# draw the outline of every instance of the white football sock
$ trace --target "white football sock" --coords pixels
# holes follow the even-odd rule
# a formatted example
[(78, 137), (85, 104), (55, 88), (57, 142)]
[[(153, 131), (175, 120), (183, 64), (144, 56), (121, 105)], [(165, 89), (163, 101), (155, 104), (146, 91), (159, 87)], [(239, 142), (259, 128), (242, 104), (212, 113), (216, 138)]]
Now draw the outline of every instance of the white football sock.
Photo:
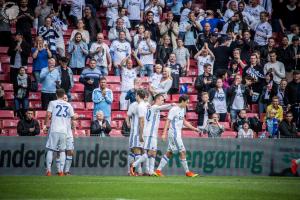
[(186, 174), (189, 170), (188, 165), (186, 159), (182, 159), (181, 162), (182, 165), (185, 171)]
[(47, 170), (47, 171), (51, 172), (51, 168), (53, 157), (53, 151), (52, 150), (48, 150), (47, 152), (46, 159), (47, 164), (46, 162)]
[(145, 162), (148, 156), (146, 153), (141, 156), (139, 156), (139, 160), (138, 158), (133, 164), (133, 167), (136, 167), (142, 163)]
[(161, 171), (165, 166), (168, 162), (169, 160), (165, 154), (161, 159), (160, 163), (157, 169), (158, 170), (160, 170)]
[(134, 162), (135, 158), (135, 155), (133, 153), (129, 153), (128, 156), (128, 173), (130, 173), (130, 164)]
[[(142, 169), (141, 164), (140, 164), (136, 166), (137, 170), (136, 171), (140, 174), (142, 174)], [(136, 154), (135, 155), (135, 161), (139, 160), (139, 159), (141, 156), (142, 155)]]
[(58, 173), (60, 170), (60, 158), (58, 157), (57, 156), (55, 161), (56, 165), (57, 171)]
[(155, 162), (155, 157), (151, 156), (149, 159), (149, 173), (151, 176), (154, 172)]
[(65, 166), (65, 170), (66, 174), (68, 172), (70, 172), (70, 168), (72, 164), (72, 158), (74, 157), (70, 156), (67, 155), (66, 158)]
[(60, 152), (60, 171), (58, 172), (63, 172), (64, 170), (65, 162), (66, 158), (66, 154), (65, 151), (61, 151), (63, 152)]

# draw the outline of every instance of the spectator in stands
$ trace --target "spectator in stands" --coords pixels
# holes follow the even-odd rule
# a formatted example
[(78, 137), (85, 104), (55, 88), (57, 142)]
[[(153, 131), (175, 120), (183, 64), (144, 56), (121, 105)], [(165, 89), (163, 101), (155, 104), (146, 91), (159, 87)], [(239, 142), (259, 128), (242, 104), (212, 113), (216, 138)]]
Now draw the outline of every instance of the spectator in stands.
[[(208, 42), (212, 35), (211, 30), (210, 24), (209, 23), (205, 23), (203, 29), (203, 31), (199, 33), (198, 38), (197, 45), (200, 49), (201, 48), (204, 46), (204, 43), (208, 43)], [(213, 34), (217, 36), (217, 33), (215, 33)]]
[(240, 110), (248, 108), (247, 97), (249, 93), (249, 92), (247, 87), (241, 83), (242, 79), (240, 75), (236, 75), (235, 78), (233, 85), (227, 90), (227, 95), (230, 111), (231, 120), (233, 123), (235, 122), (237, 118), (237, 114), (238, 114)]
[(97, 62), (93, 59), (90, 59), (89, 63), (89, 67), (85, 68), (82, 72), (80, 76), (79, 82), (83, 84), (84, 84), (84, 101), (87, 102), (92, 102), (92, 94), (94, 90), (94, 89), (98, 88), (100, 79), (102, 75), (100, 70), (96, 67)]
[(276, 53), (276, 46), (275, 48), (276, 43), (275, 42), (275, 38), (271, 37), (269, 39), (268, 37), (268, 41), (267, 45), (260, 47), (260, 56), (263, 63), (267, 63), (270, 59), (269, 54), (271, 51), (275, 51)]
[(97, 41), (97, 33), (103, 32), (102, 31), (102, 26), (100, 21), (95, 15), (92, 11), (92, 7), (89, 5), (87, 5), (84, 10), (84, 16), (83, 21), (86, 27), (86, 30), (89, 32), (90, 36), (90, 41), (92, 42)]
[(227, 97), (227, 92), (225, 88), (223, 88), (223, 82), (221, 78), (218, 78), (216, 82), (216, 87), (209, 90), (209, 101), (213, 103), (215, 110), (215, 112), (219, 114), (221, 123), (222, 122), (225, 122), (227, 113), (227, 100), (226, 95)]
[(183, 0), (182, 2), (183, 6), (180, 10), (180, 17), (179, 30), (179, 34), (178, 38), (182, 39), (184, 42), (184, 36), (186, 31), (184, 27), (185, 22), (189, 20), (188, 15), (192, 10), (191, 11), (192, 1), (190, 0)]
[[(120, 106), (120, 110), (127, 110), (129, 105), (127, 99), (126, 101), (126, 96), (128, 92), (129, 91), (133, 89), (134, 89), (134, 81), (136, 78), (139, 70), (142, 65), (142, 64), (134, 51), (132, 51), (132, 54), (126, 57), (121, 63), (122, 70), (121, 73), (121, 79), (122, 79), (121, 83), (121, 87)], [(131, 55), (133, 56), (136, 61), (138, 65), (138, 67), (133, 68), (133, 60), (131, 60)]]
[(149, 0), (149, 3), (145, 5), (145, 12), (147, 13), (148, 11), (152, 11), (154, 16), (153, 19), (154, 23), (156, 23), (160, 24), (160, 17), (162, 14), (162, 8), (160, 4), (159, 0)]
[(35, 136), (40, 134), (40, 128), (38, 120), (37, 120), (33, 118), (34, 114), (34, 110), (30, 108), (26, 111), (26, 116), (25, 118), (20, 120), (17, 125), (17, 132), (19, 136)]
[(55, 29), (53, 28), (52, 23), (52, 19), (51, 17), (47, 17), (45, 20), (45, 25), (40, 27), (38, 31), (38, 35), (44, 38), (44, 42), (45, 40), (52, 54), (52, 56), (56, 56), (57, 51), (56, 44), (56, 39), (60, 37), (59, 36)]
[(291, 59), (291, 68), (292, 72), (294, 70), (300, 70), (300, 41), (299, 36), (293, 36), (292, 40), (292, 44), (289, 46), (289, 50)]
[(207, 63), (211, 65), (213, 68), (215, 57), (212, 51), (208, 48), (208, 44), (206, 43), (204, 43), (204, 45), (200, 51), (194, 56), (194, 59), (197, 60), (198, 70), (198, 76), (202, 75), (204, 72), (204, 65)]
[(82, 71), (85, 66), (86, 56), (87, 56), (89, 52), (87, 43), (83, 40), (82, 35), (82, 34), (78, 32), (78, 33), (75, 34), (75, 38), (71, 41), (68, 47), (68, 52), (71, 56), (70, 62), (70, 66), (73, 71), (73, 73), (77, 75), (81, 74)]
[(228, 1), (227, 5), (227, 9), (224, 14), (223, 19), (225, 22), (225, 23), (229, 21), (231, 18), (231, 17), (235, 15), (235, 14), (238, 10), (238, 2), (235, 0), (232, 0)]
[(19, 3), (19, 11), (18, 15), (16, 19), (16, 32), (19, 32), (23, 34), (24, 36), (24, 38), (29, 45), (32, 45), (32, 37), (31, 30), (34, 19), (34, 14), (32, 10), (28, 7), (28, 0), (20, 0)]
[(260, 96), (259, 105), (259, 113), (264, 113), (266, 109), (266, 108), (271, 102), (273, 97), (276, 96), (278, 88), (278, 86), (273, 80), (273, 74), (270, 72), (268, 72), (265, 76), (265, 80), (261, 86), (262, 87), (262, 91)]
[(97, 61), (97, 66), (100, 70), (102, 75), (105, 76), (107, 76), (112, 67), (112, 61), (110, 53), (109, 54), (110, 50), (107, 44), (104, 43), (104, 37), (103, 33), (98, 33), (97, 36), (97, 41), (92, 44), (90, 50), (90, 56)]
[(214, 69), (213, 74), (218, 74), (220, 70), (224, 69), (228, 69), (229, 58), (231, 57), (232, 51), (230, 47), (228, 47), (228, 46), (229, 41), (228, 38), (223, 37), (219, 37), (217, 40), (217, 44), (215, 48), (212, 51), (215, 56)]
[(134, 81), (134, 88), (128, 91), (126, 95), (125, 100), (128, 100), (129, 101), (129, 105), (134, 102), (136, 101), (136, 94), (137, 90), (142, 89), (142, 83), (140, 78), (135, 78)]
[(245, 121), (242, 126), (242, 127), (238, 132), (238, 136), (236, 137), (241, 138), (254, 138), (254, 134), (252, 129), (250, 127), (248, 122), (246, 121)]
[(74, 83), (73, 73), (70, 67), (68, 67), (69, 59), (65, 57), (61, 57), (59, 61), (60, 66), (57, 67), (58, 70), (60, 75), (61, 82), (60, 87), (65, 90), (65, 92), (68, 98), (68, 101), (70, 101), (72, 100), (71, 91), (72, 87), (73, 89)]
[(116, 27), (117, 23), (117, 21), (119, 18), (123, 19), (123, 27), (129, 30), (131, 29), (131, 25), (129, 19), (126, 15), (126, 9), (123, 7), (119, 7), (118, 10), (118, 15), (114, 17), (111, 21), (110, 19), (109, 26), (110, 27)]
[(283, 117), (283, 110), (282, 106), (279, 105), (279, 98), (276, 96), (275, 95), (272, 99), (272, 103), (267, 107), (266, 112), (267, 113), (267, 117), (271, 117), (272, 118), (270, 115), (270, 113), (275, 112), (275, 113), (274, 117), (278, 119), (280, 121), (282, 121)]
[(130, 43), (125, 40), (126, 38), (126, 34), (124, 31), (120, 31), (119, 34), (119, 39), (113, 41), (110, 47), (110, 53), (112, 57), (112, 60), (114, 69), (114, 73), (116, 76), (120, 76), (120, 64), (122, 60), (126, 57), (131, 54), (131, 47)]
[[(71, 23), (74, 25), (78, 24), (79, 20), (82, 20), (83, 16), (83, 12), (85, 5), (85, 0), (71, 0), (71, 6), (69, 16), (70, 14)], [(89, 41), (85, 41), (88, 43), (89, 43)]]
[[(106, 21), (107, 25), (109, 24), (110, 20), (111, 20), (118, 16), (118, 8), (122, 6), (122, 1), (120, 0), (104, 0), (103, 3), (103, 7), (107, 8), (106, 15)], [(112, 27), (107, 26), (109, 30)]]
[(190, 67), (190, 54), (187, 48), (185, 48), (183, 44), (183, 40), (179, 38), (177, 41), (177, 48), (172, 52), (175, 54), (177, 63), (181, 65), (181, 67), (184, 71), (188, 72)]
[(197, 50), (196, 46), (196, 42), (198, 34), (202, 29), (202, 27), (196, 20), (196, 19), (195, 15), (193, 11), (191, 11), (188, 16), (188, 20), (184, 23), (185, 34), (184, 39), (184, 44), (187, 49), (189, 49), (190, 54), (192, 55), (196, 54)]
[(209, 23), (211, 28), (211, 32), (219, 32), (220, 28), (222, 27), (224, 22), (223, 19), (219, 18), (215, 18), (215, 13), (211, 10), (206, 10), (206, 17), (201, 22), (201, 26), (203, 27), (205, 23)]
[(277, 55), (278, 61), (282, 62), (284, 65), (285, 66), (286, 78), (288, 81), (289, 83), (292, 79), (292, 74), (291, 59), (289, 52), (289, 43), (288, 38), (287, 36), (283, 36), (281, 42), (280, 46), (277, 49)]
[(48, 67), (48, 59), (52, 57), (52, 54), (47, 44), (44, 44), (44, 41), (42, 37), (41, 36), (37, 36), (35, 40), (34, 48), (32, 48), (31, 53), (32, 53), (33, 61), (33, 74), (36, 82), (39, 83), (40, 81), (40, 74), (42, 69)]
[(96, 113), (96, 120), (92, 122), (90, 130), (90, 136), (97, 136), (104, 137), (108, 137), (110, 132), (112, 129), (109, 122), (104, 118), (104, 114), (101, 110)]
[(236, 12), (232, 18), (233, 19), (229, 22), (228, 27), (226, 32), (229, 33), (233, 33), (241, 36), (241, 35), (244, 31), (248, 30), (248, 26), (246, 22), (244, 21), (242, 13), (238, 12)]
[(68, 29), (68, 27), (65, 21), (66, 20), (61, 20), (59, 17), (54, 14), (52, 14), (52, 23), (53, 29), (57, 32), (58, 36), (56, 39), (56, 49), (58, 57), (65, 57), (65, 46), (64, 35), (65, 33)]
[(251, 15), (249, 15), (251, 14), (244, 9), (247, 7), (247, 6), (245, 2), (244, 1), (240, 1), (238, 4), (238, 11), (242, 13), (244, 20), (247, 24), (250, 27), (254, 27), (250, 24), (255, 21)]
[(279, 105), (282, 106), (282, 107), (285, 113), (289, 108), (291, 106), (289, 105), (287, 92), (286, 88), (288, 83), (286, 79), (284, 79), (286, 78), (282, 79), (278, 88), (278, 90), (276, 96), (278, 96), (279, 100)]
[(299, 25), (295, 24), (294, 24), (292, 25), (291, 26), (291, 33), (287, 35), (289, 43), (292, 43), (292, 38), (295, 36), (299, 36), (300, 32), (300, 28)]
[(148, 11), (146, 14), (146, 20), (143, 24), (145, 28), (145, 30), (149, 30), (151, 33), (151, 40), (155, 41), (159, 41), (160, 39), (160, 33), (159, 29), (158, 24), (153, 21), (154, 13), (152, 11)]
[[(31, 81), (30, 77), (26, 72), (24, 67), (20, 67), (19, 70), (19, 71), (15, 80), (13, 83), (14, 93), (14, 103), (15, 111), (20, 119), (23, 119), (27, 110), (29, 106), (29, 101), (28, 96), (29, 98), (29, 93), (31, 85)], [(17, 74), (13, 75), (16, 76), (16, 75)]]
[(297, 134), (297, 129), (296, 125), (293, 121), (293, 116), (292, 112), (287, 112), (285, 116), (285, 118), (279, 125), (280, 137), (283, 138), (295, 138), (300, 137)]
[(30, 46), (23, 38), (23, 34), (20, 32), (15, 35), (15, 39), (13, 43), (10, 46), (7, 53), (10, 58), (10, 78), (11, 82), (14, 82), (16, 79), (16, 74), (18, 74), (20, 67), (24, 67), (27, 68), (28, 62), (28, 58), (30, 54)]
[(125, 32), (126, 36), (126, 40), (129, 42), (131, 42), (131, 36), (129, 31), (124, 25), (124, 20), (122, 18), (118, 18), (116, 21), (116, 26), (111, 28), (108, 34), (108, 38), (110, 41), (117, 40), (119, 37), (120, 32)]
[(269, 137), (273, 138), (278, 137), (279, 127), (280, 120), (276, 117), (277, 111), (275, 109), (271, 109), (267, 111), (267, 117), (265, 122), (266, 126), (266, 132), (268, 133)]
[(48, 61), (48, 67), (41, 70), (40, 77), (40, 82), (42, 85), (41, 97), (42, 105), (42, 109), (45, 110), (48, 108), (49, 101), (56, 100), (56, 90), (59, 86), (61, 81), (59, 72), (55, 66), (56, 62), (54, 58), (50, 58)]
[(164, 35), (163, 38), (163, 44), (158, 46), (157, 48), (157, 52), (156, 57), (157, 55), (156, 62), (156, 63), (160, 63), (158, 64), (164, 65), (168, 60), (170, 55), (173, 51), (173, 49), (171, 45), (170, 37), (168, 35)]
[(133, 43), (134, 49), (138, 49), (138, 46), (140, 42), (144, 39), (144, 35), (145, 29), (144, 25), (140, 24), (138, 27), (138, 31), (137, 32), (134, 36), (133, 39)]
[(5, 92), (3, 87), (1, 83), (0, 84), (0, 110), (4, 109), (6, 106), (5, 100), (4, 95), (5, 97)]
[(107, 82), (105, 77), (102, 77), (100, 80), (100, 88), (95, 88), (92, 94), (92, 99), (94, 103), (94, 108), (93, 115), (95, 120), (96, 118), (96, 113), (101, 110), (102, 111), (104, 115), (104, 119), (108, 121), (110, 124), (111, 120), (111, 105), (113, 101), (113, 92), (109, 89), (107, 87)]
[[(238, 67), (238, 62), (234, 60), (232, 60), (231, 62), (230, 60), (228, 72), (229, 76), (229, 80), (228, 80), (230, 85), (234, 82), (235, 76), (236, 75), (242, 75), (242, 69), (241, 71)], [(219, 71), (221, 70), (219, 70), (217, 74), (219, 74)]]
[(75, 36), (78, 32), (81, 33), (82, 37), (82, 40), (87, 44), (91, 43), (90, 42), (90, 35), (88, 31), (86, 29), (85, 31), (85, 26), (84, 21), (80, 19), (79, 21), (78, 19), (77, 25), (77, 29), (74, 29), (71, 34), (70, 38), (70, 42), (71, 41), (75, 39)]
[(212, 66), (210, 64), (206, 63), (204, 65), (204, 73), (202, 75), (198, 76), (195, 82), (195, 89), (197, 90), (198, 94), (198, 100), (202, 99), (201, 98), (201, 93), (203, 92), (207, 92), (214, 87), (215, 87), (216, 81), (216, 75), (215, 77), (212, 73)]
[(34, 13), (35, 11), (35, 17), (37, 21), (37, 27), (36, 31), (37, 30), (46, 23), (45, 22), (46, 17), (50, 15), (53, 8), (54, 7), (49, 6), (48, 4), (48, 0), (42, 0), (38, 3), (40, 4), (35, 8)]
[(240, 130), (243, 128), (243, 124), (246, 122), (248, 122), (251, 129), (257, 133), (261, 131), (262, 129), (262, 124), (259, 119), (258, 114), (256, 114), (252, 117), (247, 117), (247, 113), (245, 109), (241, 109), (239, 113), (237, 119), (232, 125), (233, 130), (238, 132)]
[(166, 97), (167, 97), (167, 93), (168, 93), (172, 86), (173, 78), (172, 80), (171, 69), (167, 67), (164, 67), (163, 70), (162, 77), (160, 82), (157, 88), (155, 88), (151, 86), (149, 87), (149, 91), (153, 98), (156, 95), (161, 93), (162, 94)]
[(213, 103), (209, 101), (209, 94), (206, 92), (202, 92), (201, 97), (201, 101), (198, 101), (196, 107), (195, 113), (199, 115), (198, 116), (197, 125), (199, 129), (204, 129), (207, 125), (209, 117), (216, 112), (215, 109), (214, 105)]
[(290, 29), (291, 25), (296, 24), (300, 25), (299, 15), (300, 9), (298, 5), (296, 0), (289, 0), (285, 7), (280, 9), (283, 9), (282, 17), (283, 25), (286, 29), (288, 31), (292, 30)]
[[(287, 90), (287, 94), (288, 100), (291, 105), (299, 104), (300, 102), (300, 71), (296, 70), (293, 73), (293, 81), (289, 82), (286, 89)], [(296, 115), (293, 112), (294, 116)]]
[(229, 63), (229, 66), (232, 61), (236, 61), (238, 70), (239, 70), (239, 74), (243, 75), (242, 74), (243, 70), (246, 66), (246, 61), (241, 59), (240, 55), (241, 51), (242, 50), (238, 48), (234, 48), (236, 49), (233, 49), (232, 56), (233, 54), (232, 59)]
[[(10, 25), (10, 21), (9, 21), (7, 16), (4, 12), (0, 12), (0, 36), (1, 34), (0, 41), (0, 46), (10, 46), (11, 42), (11, 36)], [(0, 0), (0, 10), (4, 10), (4, 8), (5, 0)]]
[(138, 53), (140, 56), (140, 60), (143, 66), (140, 72), (140, 76), (142, 77), (146, 75), (146, 73), (149, 78), (151, 76), (153, 72), (154, 58), (154, 53), (155, 55), (157, 45), (156, 42), (151, 39), (151, 32), (148, 30), (146, 30), (144, 34), (144, 40), (139, 43), (138, 48)]
[(156, 64), (154, 70), (154, 72), (150, 78), (149, 81), (150, 86), (154, 88), (157, 88), (162, 78), (162, 65), (158, 64)]
[(267, 14), (268, 14), (263, 7), (259, 4), (259, 0), (251, 0), (249, 4), (251, 5), (247, 6), (246, 6), (244, 11), (249, 15), (252, 23), (251, 24), (251, 28), (253, 29), (259, 24), (260, 20), (260, 13), (265, 12)]
[(183, 0), (175, 0), (177, 1), (171, 0), (166, 0), (167, 8), (170, 8), (171, 11), (169, 12), (172, 13), (174, 16), (174, 20), (178, 23), (179, 23), (181, 14), (181, 9), (183, 6)]
[(176, 62), (176, 56), (173, 52), (170, 56), (168, 61), (165, 66), (171, 69), (171, 75), (173, 80), (171, 89), (169, 90), (169, 94), (177, 94), (179, 92), (180, 78), (182, 76), (184, 68), (183, 70), (181, 67), (181, 65)]
[(203, 129), (203, 133), (209, 134), (208, 135), (208, 137), (213, 138), (217, 138), (221, 136), (225, 129), (223, 125), (220, 125), (219, 121), (219, 117), (217, 113), (214, 113), (209, 120), (208, 119), (207, 126)]
[(257, 25), (255, 29), (254, 41), (260, 46), (263, 46), (267, 44), (268, 38), (272, 37), (272, 28), (268, 21), (268, 18), (269, 16), (267, 12), (264, 11), (260, 13), (260, 21)]
[(269, 62), (265, 64), (264, 69), (264, 73), (271, 72), (273, 75), (273, 79), (276, 84), (280, 84), (281, 79), (284, 78), (285, 78), (285, 68), (282, 62), (278, 61), (277, 60), (277, 55), (275, 51), (271, 51), (269, 54), (270, 60)]
[(124, 8), (126, 8), (128, 13), (128, 17), (130, 21), (131, 25), (132, 28), (136, 28), (143, 20), (144, 16), (144, 1), (142, 0), (125, 0)]
[[(166, 35), (168, 35), (170, 39), (170, 43), (173, 49), (177, 48), (177, 45), (176, 40), (178, 36), (179, 33), (178, 24), (174, 19), (174, 16), (172, 12), (170, 10), (167, 14), (167, 17), (165, 21), (163, 21), (159, 27), (160, 29), (160, 33), (163, 39), (164, 39)], [(178, 0), (177, 3), (179, 3)]]

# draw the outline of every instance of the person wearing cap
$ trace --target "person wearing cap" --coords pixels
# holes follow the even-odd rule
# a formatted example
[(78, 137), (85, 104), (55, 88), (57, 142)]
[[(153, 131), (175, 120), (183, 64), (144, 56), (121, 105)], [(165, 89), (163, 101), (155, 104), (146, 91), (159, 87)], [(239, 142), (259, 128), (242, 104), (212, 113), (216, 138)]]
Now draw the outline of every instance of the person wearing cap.
[(10, 46), (7, 53), (10, 58), (10, 80), (11, 82), (15, 82), (16, 78), (16, 74), (18, 74), (20, 67), (24, 67), (27, 68), (28, 62), (28, 58), (30, 54), (30, 45), (24, 40), (23, 35), (21, 32), (17, 32), (15, 36), (15, 40), (14, 41)]

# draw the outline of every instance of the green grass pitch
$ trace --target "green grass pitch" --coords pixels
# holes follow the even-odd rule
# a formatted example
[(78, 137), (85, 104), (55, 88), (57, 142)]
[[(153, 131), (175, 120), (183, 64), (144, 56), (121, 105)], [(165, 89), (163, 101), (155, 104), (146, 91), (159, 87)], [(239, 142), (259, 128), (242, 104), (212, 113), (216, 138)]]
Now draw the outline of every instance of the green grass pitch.
[(199, 199), (207, 200), (211, 199), (222, 200), (232, 199), (247, 200), (253, 200), (257, 199), (262, 200), (267, 199), (300, 200), (300, 178), (268, 177), (203, 177), (189, 178), (177, 176), (164, 177), (160, 178), (156, 177), (150, 177), (90, 176), (76, 176), (60, 177), (54, 176), (50, 177), (26, 176), (0, 176), (0, 199), (4, 199), (11, 200), (15, 199), (30, 200), (34, 199), (45, 200), (71, 199), (80, 200), (111, 200), (144, 199), (155, 200), (164, 199), (169, 200), (186, 199), (190, 200), (194, 199), (201, 200)]

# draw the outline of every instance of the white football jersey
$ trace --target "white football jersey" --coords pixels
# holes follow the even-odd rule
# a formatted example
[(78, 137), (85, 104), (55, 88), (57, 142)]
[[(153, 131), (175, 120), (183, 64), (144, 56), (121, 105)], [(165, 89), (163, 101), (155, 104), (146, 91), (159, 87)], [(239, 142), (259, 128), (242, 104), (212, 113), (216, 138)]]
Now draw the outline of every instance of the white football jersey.
[(62, 100), (55, 100), (50, 102), (48, 107), (47, 111), (51, 113), (51, 117), (50, 134), (51, 132), (56, 133), (60, 133), (65, 134), (67, 135), (71, 126), (71, 122), (70, 118), (74, 116), (74, 111), (73, 107), (69, 103)]
[(183, 122), (185, 115), (186, 110), (177, 106), (175, 106), (169, 111), (168, 116), (168, 120), (170, 120), (170, 125), (168, 133), (169, 138), (170, 137), (177, 138), (181, 138), (181, 131), (183, 126)]
[(128, 117), (132, 118), (131, 119), (130, 131), (130, 135), (137, 135), (138, 133), (138, 119), (137, 110), (138, 104), (139, 103), (135, 102), (131, 104), (130, 104), (129, 108), (127, 112)]
[(146, 118), (144, 129), (144, 136), (157, 138), (158, 134), (159, 125), (160, 121), (160, 110), (169, 109), (171, 108), (171, 105), (162, 105), (164, 106), (153, 105), (147, 109)]

